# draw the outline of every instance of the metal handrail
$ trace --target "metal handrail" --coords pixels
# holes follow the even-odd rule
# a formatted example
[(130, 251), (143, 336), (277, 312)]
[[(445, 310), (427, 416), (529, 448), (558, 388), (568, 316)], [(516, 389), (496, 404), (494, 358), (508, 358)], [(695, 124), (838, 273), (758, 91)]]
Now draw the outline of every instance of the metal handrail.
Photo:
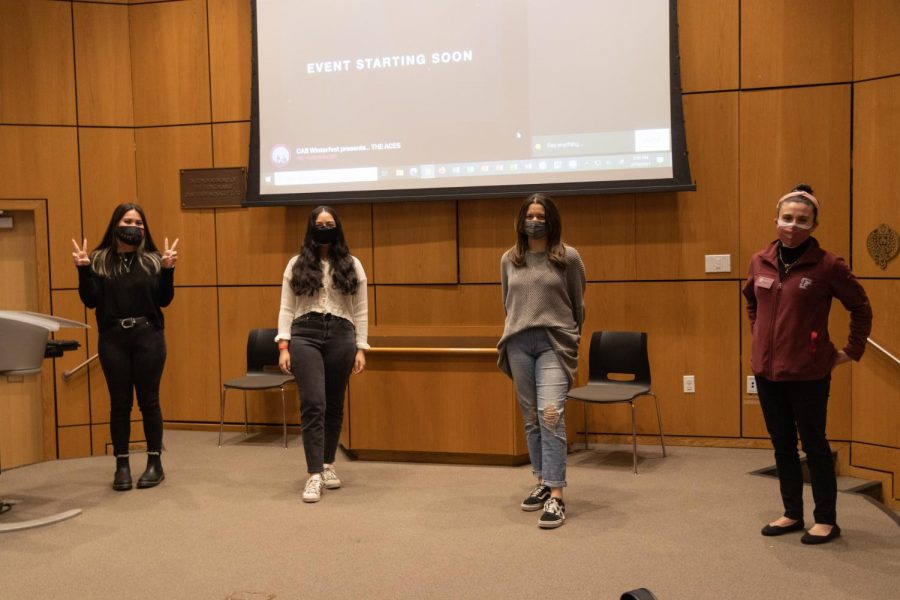
[(77, 372), (84, 368), (88, 365), (93, 361), (99, 357), (96, 353), (72, 369), (64, 372), (62, 375), (63, 382), (68, 382)]
[(900, 359), (899, 359), (883, 347), (870, 338), (867, 338), (868, 343), (872, 345), (883, 353), (900, 366)]

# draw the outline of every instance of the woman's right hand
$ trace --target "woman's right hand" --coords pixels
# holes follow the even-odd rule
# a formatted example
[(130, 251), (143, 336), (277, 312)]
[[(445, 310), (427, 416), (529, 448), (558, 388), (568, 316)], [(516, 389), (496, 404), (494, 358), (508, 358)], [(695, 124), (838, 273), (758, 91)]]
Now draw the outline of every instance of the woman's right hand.
[(291, 375), (291, 362), (290, 353), (288, 349), (282, 349), (280, 351), (278, 364), (281, 371), (287, 375)]
[(87, 242), (84, 238), (81, 248), (73, 238), (72, 242), (76, 252), (72, 253), (74, 262), (76, 267), (89, 265), (91, 261), (87, 251)]

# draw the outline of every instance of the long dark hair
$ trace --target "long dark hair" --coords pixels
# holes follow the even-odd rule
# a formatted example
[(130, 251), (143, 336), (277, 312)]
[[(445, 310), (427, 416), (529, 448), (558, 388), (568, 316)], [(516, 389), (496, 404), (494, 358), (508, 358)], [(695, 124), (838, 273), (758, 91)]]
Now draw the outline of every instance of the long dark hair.
[(528, 250), (528, 237), (525, 229), (526, 215), (531, 204), (539, 204), (544, 208), (547, 233), (547, 243), (548, 257), (552, 264), (561, 270), (565, 270), (566, 266), (565, 259), (565, 247), (561, 240), (561, 234), (562, 226), (560, 213), (555, 203), (551, 197), (543, 193), (535, 193), (527, 197), (521, 205), (516, 219), (515, 226), (517, 237), (516, 245), (510, 249), (509, 256), (512, 263), (517, 267), (522, 267), (525, 263), (525, 257)]
[(333, 287), (345, 294), (353, 294), (358, 290), (359, 282), (354, 265), (353, 258), (346, 243), (341, 220), (333, 208), (323, 205), (314, 209), (310, 215), (304, 240), (299, 252), (299, 257), (293, 267), (290, 285), (295, 294), (313, 296), (322, 288), (323, 269), (319, 255), (320, 244), (313, 239), (313, 232), (318, 216), (324, 212), (329, 213), (334, 219), (337, 231), (335, 240), (329, 247), (328, 256), (331, 262), (331, 274)]
[(114, 210), (102, 240), (92, 252), (91, 257), (91, 266), (93, 271), (103, 277), (113, 277), (121, 274), (125, 271), (125, 267), (117, 257), (117, 246), (116, 229), (118, 224), (126, 213), (132, 210), (136, 211), (140, 216), (144, 227), (144, 234), (141, 242), (135, 248), (135, 261), (148, 275), (158, 273), (161, 268), (161, 261), (157, 247), (154, 243), (146, 216), (142, 207), (134, 203), (121, 203)]

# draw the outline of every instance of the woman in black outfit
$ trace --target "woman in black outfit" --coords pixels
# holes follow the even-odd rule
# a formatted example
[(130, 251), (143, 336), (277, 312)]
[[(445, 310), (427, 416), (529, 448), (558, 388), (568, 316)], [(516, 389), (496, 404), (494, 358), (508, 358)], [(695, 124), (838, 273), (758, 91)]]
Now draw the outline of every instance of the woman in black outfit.
[(88, 255), (86, 239), (80, 247), (74, 239), (73, 258), (79, 274), (79, 295), (86, 307), (95, 309), (99, 333), (98, 354), (110, 394), (110, 429), (116, 462), (113, 489), (119, 491), (131, 490), (132, 486), (129, 457), (130, 415), (135, 391), (142, 415), (148, 453), (147, 468), (137, 482), (138, 489), (156, 486), (165, 478), (160, 459), (163, 423), (159, 402), (159, 387), (166, 357), (162, 308), (169, 305), (174, 295), (173, 274), (177, 256), (177, 238), (170, 248), (166, 238), (164, 251), (160, 253), (152, 239), (143, 209), (135, 203), (123, 203), (115, 208), (101, 243)]

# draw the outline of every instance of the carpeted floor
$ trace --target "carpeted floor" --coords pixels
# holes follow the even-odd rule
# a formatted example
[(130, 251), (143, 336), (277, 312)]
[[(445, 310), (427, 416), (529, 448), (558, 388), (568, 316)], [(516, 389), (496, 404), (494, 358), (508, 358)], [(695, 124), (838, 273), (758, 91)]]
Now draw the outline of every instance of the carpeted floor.
[[(284, 451), (276, 434), (242, 441), (238, 433), (227, 436), (226, 446), (217, 449), (215, 433), (167, 430), (164, 460), (168, 479), (158, 488), (121, 493), (110, 490), (114, 461), (109, 456), (51, 462), (5, 471), (0, 478), (0, 496), (23, 502), (0, 519), (11, 522), (81, 506), (85, 512), (72, 520), (38, 529), (0, 535), (0, 598), (7, 600), (79, 598), (252, 600), (386, 598), (569, 598), (618, 599), (622, 592), (644, 586), (661, 600), (708, 599), (819, 599), (900, 598), (900, 527), (863, 497), (841, 493), (837, 509), (844, 537), (821, 547), (802, 546), (798, 534), (766, 539), (758, 534), (761, 525), (781, 512), (776, 480), (747, 474), (772, 463), (771, 451), (672, 447), (668, 458), (660, 459), (658, 447), (642, 447), (641, 475), (632, 475), (630, 447), (605, 447), (569, 455), (566, 525), (547, 532), (536, 527), (538, 515), (517, 508), (532, 482), (529, 468), (354, 462), (341, 455), (336, 465), (345, 487), (326, 491), (319, 504), (303, 504), (299, 497), (305, 478), (302, 450), (296, 436)], [(143, 471), (144, 455), (131, 459), (135, 478)], [(813, 513), (807, 487), (808, 514)]]

